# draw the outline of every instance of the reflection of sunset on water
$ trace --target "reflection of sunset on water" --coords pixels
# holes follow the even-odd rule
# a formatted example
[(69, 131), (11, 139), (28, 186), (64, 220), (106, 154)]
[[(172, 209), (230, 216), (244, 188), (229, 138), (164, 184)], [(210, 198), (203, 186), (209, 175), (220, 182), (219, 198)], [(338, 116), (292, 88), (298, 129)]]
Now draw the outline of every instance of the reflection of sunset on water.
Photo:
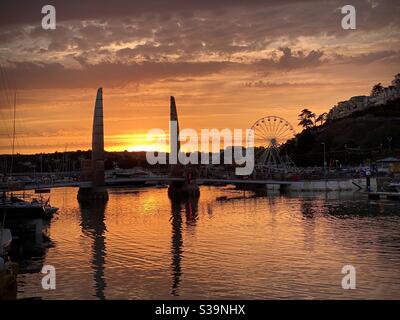
[[(122, 189), (110, 189), (110, 199), (104, 210), (104, 227), (101, 213), (94, 208), (79, 208), (75, 201), (76, 190), (72, 188), (52, 191), (52, 202), (61, 208), (58, 216), (50, 225), (50, 237), (56, 246), (49, 248), (44, 262), (57, 267), (57, 290), (45, 292), (38, 288), (40, 274), (26, 274), (21, 276), (19, 297), (42, 296), (46, 298), (118, 298), (144, 299), (177, 297), (190, 299), (205, 298), (367, 298), (399, 297), (400, 278), (397, 271), (400, 266), (397, 243), (387, 248), (386, 243), (399, 226), (399, 219), (393, 214), (398, 208), (392, 205), (369, 206), (348, 194), (306, 195), (302, 198), (274, 196), (250, 199), (251, 194), (224, 188), (202, 187), (199, 202), (176, 204), (169, 202), (166, 188)], [(344, 292), (340, 287), (342, 265), (349, 263), (357, 266), (357, 290)], [(221, 195), (229, 200), (215, 201)], [(387, 256), (391, 257), (392, 264), (387, 266)], [(374, 214), (381, 211), (379, 220)]]

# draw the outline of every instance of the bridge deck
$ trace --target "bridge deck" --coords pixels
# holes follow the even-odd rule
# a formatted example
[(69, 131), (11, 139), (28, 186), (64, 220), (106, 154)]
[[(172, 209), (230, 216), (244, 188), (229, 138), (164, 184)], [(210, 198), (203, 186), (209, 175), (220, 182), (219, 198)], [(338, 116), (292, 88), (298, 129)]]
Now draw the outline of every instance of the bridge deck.
[(197, 179), (198, 184), (207, 183), (216, 183), (237, 184), (250, 184), (281, 185), (289, 185), (292, 183), (289, 181), (267, 180), (263, 180), (245, 179), (218, 179), (201, 178)]
[[(136, 182), (139, 183), (153, 182), (157, 183), (167, 183), (177, 181), (184, 181), (184, 178), (180, 178), (160, 176), (156, 176), (150, 177), (146, 176), (146, 177), (118, 178), (106, 179), (106, 185), (110, 186), (127, 184)], [(248, 184), (281, 185), (290, 185), (291, 181), (265, 180), (243, 179), (218, 179), (204, 178), (200, 178), (196, 180), (198, 184), (212, 183), (227, 184)], [(27, 184), (18, 188), (12, 189), (15, 191), (23, 190), (44, 189), (50, 189), (64, 187), (79, 187), (90, 188), (92, 184), (90, 181), (84, 182), (75, 181), (73, 182), (56, 182), (48, 184)], [(3, 187), (0, 190), (1, 191), (7, 191), (7, 188)]]

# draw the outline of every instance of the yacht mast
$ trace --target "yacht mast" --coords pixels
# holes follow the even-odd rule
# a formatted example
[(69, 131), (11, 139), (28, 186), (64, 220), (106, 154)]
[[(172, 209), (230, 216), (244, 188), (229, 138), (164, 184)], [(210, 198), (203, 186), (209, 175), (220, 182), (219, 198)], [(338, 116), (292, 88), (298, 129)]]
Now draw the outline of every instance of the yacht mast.
[(13, 127), (12, 144), (11, 160), (10, 175), (11, 176), (12, 176), (13, 168), (13, 162), (15, 147), (15, 142), (16, 124), (16, 90), (14, 93), (14, 99), (13, 116)]
[[(15, 146), (15, 142), (16, 122), (16, 90), (14, 93), (14, 97), (13, 116), (13, 128), (12, 145), (11, 160), (10, 173), (10, 177), (12, 176), (13, 168), (13, 161)], [(6, 216), (6, 208), (4, 208), (3, 217), (2, 222), (0, 228), (0, 254), (3, 254), (3, 240), (4, 228)]]

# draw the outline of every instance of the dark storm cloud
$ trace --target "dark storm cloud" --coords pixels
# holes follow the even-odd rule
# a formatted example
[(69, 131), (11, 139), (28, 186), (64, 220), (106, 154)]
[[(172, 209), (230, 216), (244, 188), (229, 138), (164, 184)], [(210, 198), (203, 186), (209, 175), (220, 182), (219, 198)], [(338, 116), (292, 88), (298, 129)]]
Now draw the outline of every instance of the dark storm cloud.
[[(400, 63), (400, 52), (392, 51), (374, 53), (353, 57), (336, 56), (334, 60), (323, 60), (323, 51), (312, 51), (306, 54), (301, 51), (294, 52), (288, 47), (278, 50), (283, 53), (279, 59), (262, 59), (253, 63), (211, 62), (148, 62), (127, 64), (116, 62), (102, 62), (95, 64), (89, 64), (84, 56), (76, 58), (82, 67), (78, 69), (70, 69), (59, 63), (44, 63), (18, 62), (12, 63), (13, 66), (5, 69), (11, 80), (15, 79), (17, 87), (22, 89), (49, 88), (92, 88), (104, 85), (108, 87), (119, 87), (133, 83), (148, 82), (172, 79), (176, 77), (193, 77), (210, 75), (228, 70), (239, 70), (256, 73), (260, 75), (267, 75), (271, 72), (311, 68), (324, 64), (367, 64), (382, 60), (389, 60), (396, 63)], [(282, 86), (278, 84), (253, 81), (245, 84), (246, 87), (265, 87)]]
[(246, 82), (242, 85), (247, 88), (259, 88), (263, 89), (278, 88), (294, 88), (315, 87), (327, 87), (332, 86), (332, 84), (328, 82), (323, 83), (321, 82), (293, 82), (295, 83), (287, 82), (279, 82), (275, 83), (271, 82), (267, 82), (262, 80), (258, 80), (256, 81), (252, 81)]
[(136, 63), (128, 65), (120, 63), (110, 63), (104, 62), (93, 65), (84, 65), (84, 69), (67, 69), (62, 64), (56, 63), (41, 63), (19, 62), (14, 64), (14, 67), (7, 68), (6, 71), (10, 78), (15, 80), (17, 87), (22, 89), (51, 88), (79, 88), (105, 86), (110, 87), (123, 86), (129, 83), (140, 82), (144, 82), (158, 78), (164, 78), (181, 76), (204, 75), (213, 73), (227, 67), (227, 63), (212, 62), (202, 63), (159, 63), (145, 62), (140, 64)]
[[(159, 80), (176, 76), (201, 76), (218, 73), (228, 69), (265, 75), (270, 72), (282, 72), (317, 67), (325, 63), (370, 63), (383, 60), (393, 62), (398, 61), (398, 52), (392, 48), (362, 49), (355, 52), (346, 52), (335, 55), (326, 43), (327, 39), (335, 46), (343, 38), (349, 37), (352, 31), (342, 30), (340, 22), (342, 15), (339, 8), (345, 4), (340, 1), (314, 1), (218, 0), (190, 1), (186, 0), (108, 1), (91, 0), (73, 1), (3, 1), (0, 5), (0, 32), (1, 50), (0, 63), (15, 65), (8, 68), (9, 73), (18, 79), (23, 88), (43, 87), (98, 87), (98, 79), (105, 79), (107, 85), (113, 86), (124, 85), (130, 82)], [(357, 31), (364, 36), (386, 27), (397, 32), (400, 24), (400, 2), (388, 0), (355, 0), (351, 2), (357, 8)], [(41, 17), (41, 5), (54, 4), (57, 11), (57, 29), (52, 31), (43, 30), (40, 25)], [(302, 48), (307, 42), (303, 37), (321, 37), (320, 49), (317, 40), (307, 48)], [(385, 40), (386, 33), (380, 32), (382, 38), (375, 41)]]
[[(49, 4), (54, 5), (57, 11), (59, 21), (73, 20), (109, 19), (115, 17), (127, 17), (138, 16), (147, 13), (164, 13), (164, 18), (168, 19), (168, 13), (175, 12), (187, 14), (196, 10), (211, 10), (219, 12), (231, 7), (242, 6), (250, 7), (257, 6), (274, 6), (282, 3), (282, 1), (276, 0), (269, 1), (263, 0), (246, 0), (245, 2), (241, 0), (170, 0), (116, 0), (110, 1), (88, 0), (73, 1), (57, 0), (3, 0), (0, 6), (0, 24), (4, 25), (9, 24), (32, 24), (41, 18), (41, 8), (45, 5)], [(297, 2), (294, 0), (285, 2)]]
[[(243, 12), (259, 12), (260, 17), (279, 19), (280, 23), (271, 28), (272, 34), (280, 29), (299, 29), (305, 32), (317, 32), (322, 28), (329, 32), (340, 31), (336, 18), (341, 15), (338, 9), (345, 4), (341, 1), (331, 0), (320, 1), (316, 0), (302, 1), (288, 0), (284, 1), (276, 0), (200, 0), (118, 0), (110, 1), (88, 0), (73, 1), (57, 0), (2, 0), (0, 7), (0, 25), (20, 25), (24, 24), (39, 25), (42, 17), (41, 8), (48, 3), (56, 7), (58, 21), (89, 20), (101, 20), (106, 21), (117, 17), (122, 24), (125, 19), (134, 18), (144, 15), (151, 19), (151, 16), (159, 16), (160, 21), (168, 21), (172, 15), (177, 14), (183, 17), (189, 18), (196, 12), (206, 11), (221, 15), (232, 10), (239, 10)], [(358, 25), (363, 28), (370, 29), (381, 27), (390, 23), (399, 23), (400, 6), (398, 0), (354, 0), (350, 3), (355, 6), (357, 10)]]
[(336, 60), (340, 63), (348, 63), (350, 62), (354, 64), (359, 64), (363, 65), (379, 61), (384, 61), (392, 63), (398, 63), (400, 66), (400, 51), (390, 50), (387, 50), (383, 51), (372, 52), (364, 54), (363, 54), (353, 57), (346, 57), (340, 56), (336, 57)]
[[(152, 42), (148, 41), (134, 48), (127, 46), (118, 53), (119, 57), (130, 57), (141, 56), (157, 59), (157, 55), (179, 54), (182, 59), (190, 58), (199, 53), (215, 53), (227, 56), (239, 52), (263, 49), (266, 45), (283, 37), (295, 42), (301, 36), (333, 35), (337, 37), (347, 36), (350, 32), (342, 30), (340, 22), (342, 16), (338, 7), (344, 4), (338, 1), (311, 1), (292, 3), (292, 1), (246, 1), (245, 4), (239, 1), (142, 1), (90, 1), (55, 1), (58, 22), (57, 29), (51, 32), (42, 29), (40, 25), (41, 16), (40, 10), (33, 20), (28, 18), (40, 1), (25, 1), (21, 2), (7, 1), (2, 3), (3, 8), (0, 12), (0, 25), (9, 22), (29, 23), (34, 27), (25, 32), (25, 37), (31, 39), (44, 38), (55, 43), (46, 47), (50, 51), (59, 51), (68, 46), (76, 46), (78, 50), (97, 49), (113, 42), (122, 43), (152, 37)], [(400, 6), (398, 2), (386, 0), (377, 2), (356, 0), (354, 4), (357, 9), (357, 30), (367, 31), (391, 25), (395, 27), (400, 25)], [(0, 38), (6, 42), (21, 36), (21, 28), (15, 26), (3, 26), (0, 30)], [(192, 14), (179, 14), (188, 9)]]
[(277, 60), (269, 59), (262, 59), (253, 64), (258, 69), (267, 71), (269, 69), (292, 70), (302, 68), (306, 68), (319, 65), (323, 62), (321, 59), (324, 53), (320, 51), (311, 50), (308, 54), (301, 50), (294, 52), (289, 47), (285, 47), (280, 49), (282, 53), (281, 57)]

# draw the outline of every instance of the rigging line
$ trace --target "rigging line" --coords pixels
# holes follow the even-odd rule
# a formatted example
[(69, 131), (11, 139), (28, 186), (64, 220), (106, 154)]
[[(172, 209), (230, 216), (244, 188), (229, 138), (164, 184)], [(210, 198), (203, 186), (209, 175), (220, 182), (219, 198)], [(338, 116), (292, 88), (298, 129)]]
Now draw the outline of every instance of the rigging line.
[[(28, 131), (26, 128), (24, 121), (21, 120), (19, 116), (18, 118), (16, 115), (16, 123), (19, 129), (19, 135), (16, 134), (16, 143), (19, 151), (21, 152), (21, 149), (25, 148), (28, 146), (25, 135), (23, 133), (28, 132)], [(22, 135), (21, 132), (21, 128), (22, 129)], [(21, 114), (20, 112), (19, 114)]]
[[(8, 138), (10, 142), (11, 145), (11, 138), (10, 131), (8, 127), (7, 123), (1, 111), (0, 112), (0, 117), (2, 121), (0, 123), (1, 123), (3, 128), (4, 128), (4, 131)], [(1, 133), (0, 136), (1, 138)]]
[[(11, 105), (11, 99), (9, 95), (9, 90), (6, 83), (5, 78), (6, 76), (4, 68), (0, 65), (0, 77), (3, 84), (3, 86), (4, 90), (0, 90), (4, 92), (3, 93), (5, 100), (4, 100), (6, 107), (4, 110), (7, 111), (7, 108), (10, 113), (10, 115), (12, 110)], [(8, 137), (9, 137), (10, 143), (11, 144), (10, 128), (9, 128), (7, 120), (7, 115), (3, 116), (1, 108), (0, 109), (0, 115), (3, 120), (4, 118), (4, 125), (6, 129)]]
[[(12, 113), (12, 102), (11, 104), (12, 98), (12, 91), (16, 90), (16, 88), (15, 81), (10, 81), (10, 80), (4, 67), (0, 66), (1, 68), (2, 74), (2, 78), (6, 91), (6, 96), (8, 103), (10, 113)], [(21, 147), (26, 147), (27, 145), (25, 138), (25, 137), (22, 136), (22, 140), (21, 138), (16, 138), (17, 141), (16, 144), (18, 147), (18, 149), (21, 149)], [(26, 128), (23, 122), (22, 123), (20, 119), (15, 119), (15, 120), (20, 128), (21, 128), (26, 132), (27, 132)], [(8, 127), (7, 125), (7, 130), (9, 130)], [(15, 88), (12, 90), (12, 87)]]
[(0, 67), (1, 75), (3, 86), (5, 90), (5, 94), (7, 101), (8, 106), (10, 111), (12, 110), (12, 98), (11, 90), (8, 79), (6, 71), (4, 67)]
[[(17, 122), (18, 127), (20, 128), (19, 133), (20, 131), (20, 136), (19, 140), (21, 141), (22, 139), (22, 147), (26, 148), (30, 146), (30, 145), (28, 142), (31, 137), (33, 137), (28, 134), (29, 132), (29, 131), (26, 125), (27, 120), (26, 122), (21, 116), (21, 112), (20, 111), (19, 116), (16, 120)], [(21, 133), (22, 130), (22, 135)], [(21, 97), (21, 94), (20, 95)], [(18, 137), (17, 138), (18, 140)]]
[[(8, 137), (8, 143), (10, 146), (12, 141), (11, 138), (10, 131), (6, 121), (3, 116), (1, 112), (0, 110), (0, 117), (2, 121), (0, 121), (0, 139), (3, 139), (4, 136), (4, 140), (7, 140)], [(4, 131), (4, 135), (3, 133)]]
[[(10, 100), (8, 94), (8, 90), (4, 81), (3, 82), (2, 80), (4, 90), (2, 90), (4, 96), (5, 106), (4, 110), (7, 111), (7, 109), (10, 113), (12, 109), (11, 106)], [(3, 80), (3, 78), (1, 79)]]
[[(2, 92), (3, 97), (2, 100), (4, 100), (4, 108), (0, 108), (0, 111), (11, 111), (8, 95), (6, 91), (6, 89), (1, 90)], [(4, 85), (3, 86), (4, 88)]]
[[(21, 151), (22, 147), (26, 147), (27, 145), (25, 138), (22, 134), (18, 138), (16, 133), (15, 133), (16, 145), (18, 148), (19, 151), (20, 149)], [(27, 132), (24, 122), (18, 117), (15, 117), (16, 124), (18, 125), (18, 128), (23, 128), (21, 129), (25, 132)], [(13, 87), (15, 92), (16, 90), (16, 86), (14, 81), (10, 81), (10, 78), (6, 76), (8, 75), (5, 72), (6, 77), (7, 78), (5, 78), (8, 84), (9, 90), (11, 92)], [(11, 97), (11, 93), (10, 94)]]
[(14, 97), (14, 104), (13, 121), (13, 129), (12, 146), (11, 163), (10, 172), (10, 176), (12, 176), (13, 166), (14, 151), (15, 147), (15, 127), (16, 121), (15, 123), (16, 107), (16, 92), (15, 90)]
[(2, 123), (1, 128), (2, 126), (2, 132), (4, 129), (4, 135), (2, 134), (0, 135), (0, 139), (3, 135), (5, 140), (6, 139), (8, 138), (8, 144), (11, 145), (12, 140), (10, 132), (11, 131), (8, 126), (6, 121), (4, 120), (3, 116), (1, 116), (2, 120), (0, 123)]
[(5, 79), (5, 72), (4, 68), (0, 65), (0, 73), (1, 79), (4, 89), (4, 94), (6, 98), (8, 106), (9, 108), (10, 106), (10, 101), (8, 93), (8, 88)]
[[(4, 227), (6, 216), (6, 207), (5, 207), (3, 212), (3, 216), (2, 223), (0, 231), (1, 231), (0, 234), (1, 235), (0, 239), (1, 243), (0, 242), (1, 247), (1, 251), (3, 249), (2, 246), (2, 241), (3, 237)], [(2, 69), (1, 67), (0, 72), (3, 75)], [(15, 103), (14, 105), (14, 116), (15, 114)], [(7, 97), (7, 99), (9, 102), (8, 98), (8, 94)], [(15, 122), (15, 117), (14, 119), (14, 124)], [(5, 89), (7, 90), (6, 87)]]

